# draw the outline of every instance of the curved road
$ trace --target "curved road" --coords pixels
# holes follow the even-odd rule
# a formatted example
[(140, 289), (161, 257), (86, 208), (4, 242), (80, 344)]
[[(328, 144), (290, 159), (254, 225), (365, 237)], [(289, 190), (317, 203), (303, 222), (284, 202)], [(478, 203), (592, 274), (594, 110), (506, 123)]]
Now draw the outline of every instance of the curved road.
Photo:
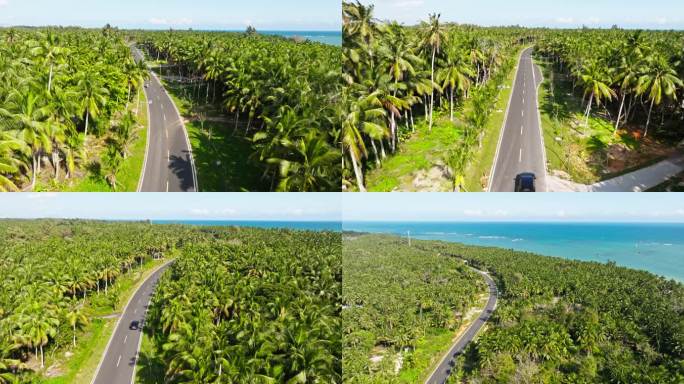
[(491, 316), (496, 307), (498, 292), (495, 283), (487, 273), (478, 270), (479, 273), (483, 275), (489, 287), (489, 298), (485, 307), (478, 317), (470, 326), (458, 339), (452, 346), (425, 383), (428, 384), (444, 384), (451, 372), (456, 356), (462, 353), (467, 345), (468, 345)]
[[(151, 78), (145, 83), (149, 86), (144, 89), (148, 102), (148, 139), (143, 169), (138, 187), (138, 192), (198, 192), (196, 172), (191, 148), (187, 134), (180, 115), (174, 103), (163, 87), (156, 75), (150, 70)], [(143, 59), (143, 54), (139, 49), (131, 47), (136, 62)]]
[(532, 172), (537, 176), (536, 191), (541, 192), (546, 192), (546, 158), (538, 108), (537, 90), (542, 81), (542, 75), (539, 67), (534, 65), (531, 56), (532, 48), (528, 48), (521, 54), (507, 110), (503, 128), (501, 132), (490, 179), (489, 192), (514, 192), (514, 180), (517, 175), (524, 172)]
[[(158, 281), (162, 274), (172, 261), (170, 261), (160, 267), (147, 278), (130, 299), (119, 319), (115, 329), (109, 341), (91, 384), (133, 384), (136, 364), (142, 336), (142, 326), (148, 306)], [(132, 321), (138, 321), (139, 325), (136, 329), (131, 329)]]

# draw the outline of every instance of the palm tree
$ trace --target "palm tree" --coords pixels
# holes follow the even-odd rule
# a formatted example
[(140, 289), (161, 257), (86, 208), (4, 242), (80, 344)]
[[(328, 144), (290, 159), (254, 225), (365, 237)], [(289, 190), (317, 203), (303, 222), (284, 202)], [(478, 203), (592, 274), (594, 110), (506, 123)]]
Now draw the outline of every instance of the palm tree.
[(588, 126), (592, 103), (596, 101), (597, 106), (600, 106), (602, 99), (612, 100), (616, 95), (615, 91), (610, 86), (611, 80), (606, 68), (603, 64), (596, 61), (591, 61), (582, 68), (582, 73), (581, 78), (584, 85), (584, 95), (590, 95), (585, 114), (585, 126)]
[[(430, 14), (428, 23), (422, 22), (423, 35), (422, 46), (425, 48), (431, 49), (431, 82), (435, 84), (435, 65), (436, 55), (439, 53), (440, 49), (446, 38), (445, 32), (440, 24), (440, 14)], [(433, 124), (434, 98), (434, 88), (431, 92), (429, 114), (429, 130), (430, 132)]]
[(109, 93), (107, 89), (102, 86), (99, 80), (99, 73), (93, 70), (88, 70), (82, 74), (78, 82), (77, 87), (80, 91), (81, 103), (81, 110), (85, 115), (85, 139), (87, 140), (89, 121), (89, 117), (97, 118), (100, 111), (100, 107), (106, 103), (106, 97)]
[(44, 149), (50, 147), (50, 141), (45, 131), (43, 110), (38, 106), (39, 95), (30, 87), (22, 92), (16, 89), (11, 92), (7, 99), (6, 108), (0, 108), (0, 116), (8, 117), (14, 121), (20, 129), (22, 133), (21, 140), (27, 144), (31, 149), (31, 160), (32, 165), (31, 188), (35, 187), (37, 175), (40, 171), (40, 158)]
[(16, 153), (26, 153), (28, 149), (25, 142), (19, 139), (16, 132), (12, 133), (0, 130), (0, 192), (15, 191), (19, 190), (15, 180), (14, 181), (14, 176), (18, 174), (22, 168), (25, 168), (25, 164), (18, 158), (13, 155)]
[(83, 312), (82, 309), (76, 306), (72, 306), (66, 313), (65, 316), (68, 324), (72, 327), (73, 333), (73, 347), (76, 347), (76, 327), (82, 327), (88, 325), (89, 321)]
[(384, 130), (382, 126), (378, 122), (378, 120), (382, 121), (386, 114), (378, 97), (378, 92), (373, 93), (366, 95), (362, 95), (355, 99), (345, 91), (343, 98), (348, 106), (346, 114), (343, 118), (342, 125), (342, 137), (343, 153), (348, 153), (352, 161), (353, 168), (357, 183), (357, 188), (362, 192), (366, 191), (363, 178), (363, 173), (361, 169), (361, 159), (367, 157), (367, 152), (362, 133), (367, 130), (380, 131)]
[(649, 111), (646, 125), (643, 137), (647, 137), (652, 111), (654, 105), (660, 105), (664, 97), (676, 100), (676, 88), (684, 86), (682, 80), (678, 78), (676, 72), (667, 61), (664, 57), (659, 56), (657, 57), (650, 57), (647, 61), (646, 67), (644, 72), (639, 78), (636, 86), (636, 90), (639, 95), (647, 93), (647, 96), (650, 101)]
[(53, 75), (54, 66), (60, 62), (63, 54), (65, 54), (65, 49), (59, 46), (59, 40), (56, 34), (49, 30), (45, 35), (45, 39), (39, 42), (39, 45), (31, 50), (31, 53), (42, 58), (44, 63), (49, 67), (49, 76), (47, 88), (48, 93), (51, 92)]
[(450, 92), (450, 119), (453, 123), (454, 117), (454, 96), (456, 91), (465, 91), (471, 87), (471, 79), (475, 74), (465, 60), (465, 56), (459, 47), (454, 44), (449, 44), (446, 50), (444, 59), (440, 66), (437, 76), (442, 85), (443, 89), (449, 88)]

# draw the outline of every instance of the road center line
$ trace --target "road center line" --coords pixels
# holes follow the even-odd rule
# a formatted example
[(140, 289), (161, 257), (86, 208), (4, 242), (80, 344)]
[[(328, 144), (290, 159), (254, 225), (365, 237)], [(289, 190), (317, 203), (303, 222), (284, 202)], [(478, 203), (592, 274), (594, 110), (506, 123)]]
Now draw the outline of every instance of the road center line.
[(134, 309), (134, 315), (137, 311), (137, 309)]
[(163, 120), (166, 121), (166, 117), (164, 112), (163, 115)]
[(124, 339), (124, 342), (123, 343), (125, 344), (127, 340), (127, 334)]
[(170, 150), (167, 150), (167, 161), (170, 162)]
[(520, 148), (519, 157), (519, 162), (522, 162), (522, 147)]
[(170, 191), (169, 190), (169, 182), (167, 179), (166, 186), (166, 192)]
[(118, 367), (120, 363), (121, 359), (121, 355), (119, 355), (116, 366)]
[(521, 136), (523, 135), (523, 131), (524, 125), (521, 125), (521, 132), (520, 130)]

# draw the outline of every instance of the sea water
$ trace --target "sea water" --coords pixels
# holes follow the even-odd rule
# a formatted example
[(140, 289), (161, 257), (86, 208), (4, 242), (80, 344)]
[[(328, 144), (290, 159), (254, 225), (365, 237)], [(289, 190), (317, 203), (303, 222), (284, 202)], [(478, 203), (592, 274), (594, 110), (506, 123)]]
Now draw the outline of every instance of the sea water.
[(258, 31), (259, 33), (264, 34), (276, 35), (291, 38), (296, 37), (308, 40), (322, 43), (330, 45), (341, 46), (342, 44), (342, 33), (339, 31)]
[(499, 223), (408, 222), (345, 222), (342, 227), (346, 231), (355, 231), (393, 234), (406, 236), (409, 230), (412, 238), (456, 242), (472, 245), (491, 246), (533, 252), (539, 254), (580, 260), (606, 262), (613, 261), (622, 266), (650, 271), (655, 274), (684, 281), (684, 224), (644, 223)]

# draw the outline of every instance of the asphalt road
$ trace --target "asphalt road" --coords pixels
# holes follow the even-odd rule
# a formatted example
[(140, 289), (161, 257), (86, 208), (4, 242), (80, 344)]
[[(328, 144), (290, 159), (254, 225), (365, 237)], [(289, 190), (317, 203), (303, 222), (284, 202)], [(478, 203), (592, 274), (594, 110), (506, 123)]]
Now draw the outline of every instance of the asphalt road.
[[(148, 306), (159, 279), (170, 263), (168, 263), (150, 275), (134, 294), (121, 315), (119, 320), (96, 371), (92, 384), (133, 384), (136, 362), (142, 335), (142, 326)], [(139, 321), (139, 326), (135, 329), (131, 329), (132, 321)]]
[(521, 55), (507, 111), (503, 129), (500, 136), (489, 188), (489, 192), (514, 192), (514, 180), (517, 174), (531, 172), (537, 176), (536, 185), (536, 191), (541, 192), (546, 192), (546, 182), (545, 151), (540, 126), (537, 97), (537, 89), (543, 79), (539, 67), (534, 65), (531, 56), (532, 48), (527, 48)]
[[(194, 192), (198, 191), (196, 172), (190, 144), (182, 120), (173, 102), (154, 73), (150, 71), (151, 76), (145, 91), (149, 106), (149, 119), (148, 140), (143, 170), (138, 188), (138, 192)], [(139, 49), (131, 47), (136, 61), (141, 60), (143, 56)]]
[(428, 384), (441, 384), (445, 383), (455, 363), (454, 359), (465, 350), (465, 348), (472, 340), (490, 317), (496, 307), (498, 292), (495, 283), (488, 274), (480, 271), (489, 286), (489, 298), (485, 307), (479, 316), (452, 346), (438, 366), (425, 383)]

